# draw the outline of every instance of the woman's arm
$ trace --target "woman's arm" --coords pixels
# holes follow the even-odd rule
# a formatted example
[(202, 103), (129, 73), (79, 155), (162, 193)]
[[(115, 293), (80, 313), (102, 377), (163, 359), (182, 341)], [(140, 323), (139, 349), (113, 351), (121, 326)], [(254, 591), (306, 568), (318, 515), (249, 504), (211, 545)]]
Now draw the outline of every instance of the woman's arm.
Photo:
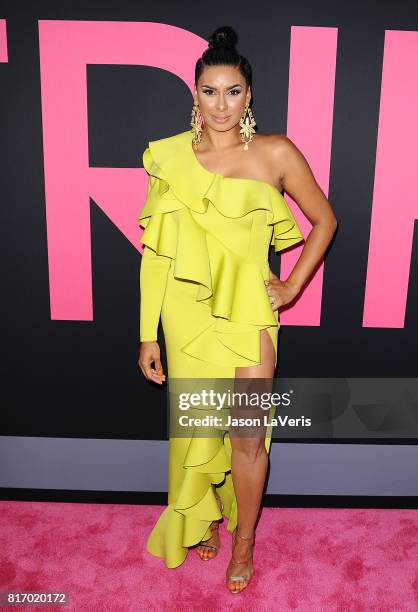
[(160, 349), (157, 341), (159, 320), (167, 282), (167, 276), (170, 265), (170, 258), (158, 254), (145, 244), (142, 259), (140, 273), (140, 346), (138, 364), (146, 379), (161, 385), (166, 378), (163, 371), (160, 355)]
[[(140, 275), (140, 346), (138, 364), (146, 379), (161, 384), (165, 379), (160, 357), (160, 349), (157, 341), (158, 337), (158, 326), (167, 283), (168, 273), (171, 262), (171, 258), (158, 254), (145, 243), (141, 262)], [(155, 178), (150, 175), (148, 183), (148, 196)]]
[(140, 341), (144, 342), (157, 341), (158, 335), (158, 327), (167, 281), (168, 271), (170, 266), (171, 258), (159, 255), (145, 244), (142, 257), (140, 273)]
[(276, 165), (281, 169), (280, 182), (285, 192), (289, 194), (298, 205), (313, 226), (306, 239), (300, 256), (287, 280), (281, 282), (276, 276), (268, 283), (271, 289), (268, 293), (276, 298), (272, 310), (276, 310), (281, 306), (293, 300), (311, 276), (315, 269), (322, 259), (337, 227), (337, 221), (330, 203), (318, 184), (306, 159), (301, 152), (287, 136), (277, 135), (272, 150)]

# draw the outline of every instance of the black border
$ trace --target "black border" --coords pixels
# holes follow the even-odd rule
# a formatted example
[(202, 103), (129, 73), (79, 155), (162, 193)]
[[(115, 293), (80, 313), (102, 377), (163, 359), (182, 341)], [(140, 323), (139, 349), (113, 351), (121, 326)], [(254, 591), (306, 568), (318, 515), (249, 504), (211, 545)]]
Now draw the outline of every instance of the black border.
[[(167, 492), (100, 491), (20, 488), (0, 488), (0, 501), (16, 501), (103, 504), (159, 505), (163, 506), (167, 505)], [(332, 495), (304, 495), (264, 494), (261, 506), (273, 508), (286, 507), (322, 508), (414, 509), (418, 509), (418, 496), (386, 496)]]

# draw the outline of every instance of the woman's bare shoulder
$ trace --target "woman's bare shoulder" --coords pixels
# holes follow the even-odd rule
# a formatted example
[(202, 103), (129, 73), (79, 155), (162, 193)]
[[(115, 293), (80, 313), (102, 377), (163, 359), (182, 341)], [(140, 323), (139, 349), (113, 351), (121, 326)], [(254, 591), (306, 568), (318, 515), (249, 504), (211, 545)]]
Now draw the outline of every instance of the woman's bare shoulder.
[(270, 134), (257, 134), (255, 140), (257, 143), (257, 153), (259, 157), (269, 169), (271, 174), (274, 178), (274, 184), (281, 184), (284, 173), (286, 159), (292, 151), (295, 146), (289, 138), (285, 134), (272, 133)]
[(269, 152), (274, 155), (279, 155), (296, 149), (296, 146), (289, 137), (284, 134), (276, 133), (269, 134), (257, 134), (257, 139), (261, 147)]
[(303, 153), (289, 137), (283, 134), (265, 134), (259, 135), (259, 142), (260, 150), (262, 150), (268, 161), (273, 164), (279, 164), (283, 169), (289, 166), (303, 168), (308, 166), (307, 160)]

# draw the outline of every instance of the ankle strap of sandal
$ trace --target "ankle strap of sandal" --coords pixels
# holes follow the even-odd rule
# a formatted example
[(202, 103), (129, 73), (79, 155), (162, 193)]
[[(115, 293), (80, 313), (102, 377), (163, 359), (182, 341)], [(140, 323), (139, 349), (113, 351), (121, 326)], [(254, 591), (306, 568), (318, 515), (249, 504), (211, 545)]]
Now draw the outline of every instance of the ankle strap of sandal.
[(238, 537), (243, 540), (249, 541), (253, 539), (255, 534), (253, 532), (252, 536), (248, 537), (244, 537), (240, 535), (238, 529), (236, 529), (235, 532)]

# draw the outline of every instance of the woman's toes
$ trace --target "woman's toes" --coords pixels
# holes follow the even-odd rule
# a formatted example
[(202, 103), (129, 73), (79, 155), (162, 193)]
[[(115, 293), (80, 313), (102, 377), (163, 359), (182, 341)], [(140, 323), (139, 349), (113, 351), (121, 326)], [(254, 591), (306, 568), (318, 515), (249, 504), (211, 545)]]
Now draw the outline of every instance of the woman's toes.
[(247, 585), (247, 581), (234, 581), (229, 583), (229, 589), (233, 592), (241, 592)]

